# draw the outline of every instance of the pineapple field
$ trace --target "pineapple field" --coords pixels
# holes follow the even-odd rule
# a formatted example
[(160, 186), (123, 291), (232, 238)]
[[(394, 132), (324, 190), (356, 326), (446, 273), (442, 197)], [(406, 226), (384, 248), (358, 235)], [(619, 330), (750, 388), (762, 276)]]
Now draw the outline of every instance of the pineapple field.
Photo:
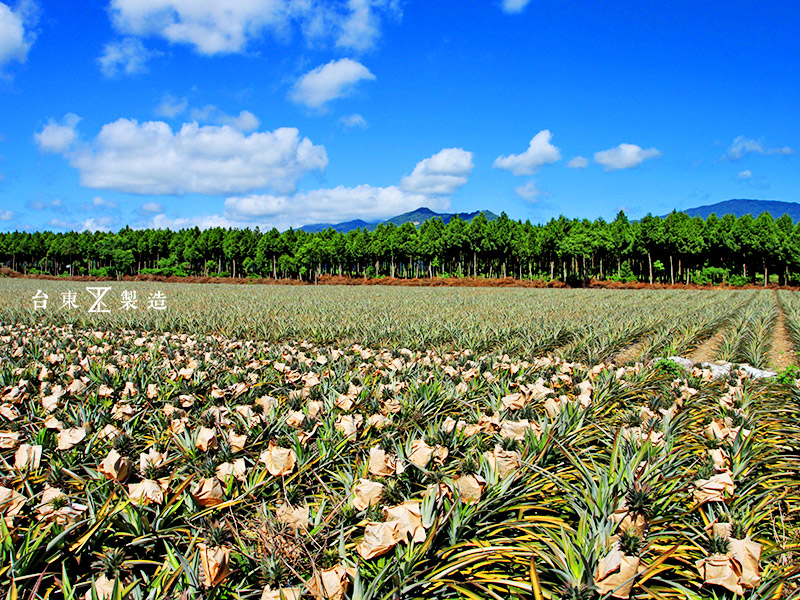
[(603, 598), (703, 599), (786, 599), (800, 596), (800, 375), (795, 365), (800, 335), (800, 299), (795, 292), (767, 290), (617, 290), (243, 286), (0, 279), (0, 587), (7, 598), (142, 599), (479, 599), (588, 600)]

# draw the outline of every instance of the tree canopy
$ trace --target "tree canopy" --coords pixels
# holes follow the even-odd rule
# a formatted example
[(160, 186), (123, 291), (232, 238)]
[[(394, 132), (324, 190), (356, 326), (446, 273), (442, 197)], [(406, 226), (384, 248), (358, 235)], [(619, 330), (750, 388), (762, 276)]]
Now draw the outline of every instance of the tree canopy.
[(779, 281), (785, 284), (800, 282), (800, 228), (787, 215), (776, 220), (766, 212), (756, 218), (712, 215), (705, 219), (674, 211), (664, 218), (648, 215), (633, 223), (621, 211), (613, 221), (559, 218), (542, 225), (514, 220), (504, 214), (490, 222), (481, 213), (468, 223), (456, 217), (446, 224), (437, 218), (425, 221), (420, 226), (383, 224), (373, 231), (358, 229), (343, 234), (330, 228), (319, 232), (223, 228), (170, 230), (125, 228), (117, 232), (0, 232), (0, 264), (23, 273), (112, 276), (147, 274), (161, 275), (296, 278), (307, 280), (327, 274), (360, 277), (503, 277), (557, 279), (575, 284), (593, 278), (675, 283), (738, 283)]

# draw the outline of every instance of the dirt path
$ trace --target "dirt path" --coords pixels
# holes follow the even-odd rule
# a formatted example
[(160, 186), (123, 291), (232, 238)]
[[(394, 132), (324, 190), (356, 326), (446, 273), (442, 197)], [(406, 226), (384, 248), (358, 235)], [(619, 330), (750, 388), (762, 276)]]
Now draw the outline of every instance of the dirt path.
[(650, 336), (646, 336), (636, 341), (619, 352), (610, 359), (612, 363), (619, 366), (628, 364), (637, 358), (641, 350), (647, 343)]
[(778, 309), (778, 316), (775, 323), (769, 357), (769, 362), (772, 368), (776, 370), (781, 371), (792, 365), (796, 365), (796, 354), (795, 349), (785, 325), (785, 317), (777, 297), (777, 292), (775, 292), (775, 299)]
[(719, 344), (725, 336), (725, 328), (721, 327), (714, 335), (704, 342), (690, 354), (687, 358), (696, 363), (701, 362), (713, 362), (716, 358)]

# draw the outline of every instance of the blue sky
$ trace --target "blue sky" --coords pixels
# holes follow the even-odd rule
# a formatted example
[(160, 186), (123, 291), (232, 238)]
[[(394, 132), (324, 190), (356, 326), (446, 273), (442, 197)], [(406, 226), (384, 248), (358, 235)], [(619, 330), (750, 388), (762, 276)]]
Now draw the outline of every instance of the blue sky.
[(795, 2), (605, 2), (564, 0), (167, 0), (0, 0), (0, 230), (117, 230), (122, 227), (289, 226), (354, 219), (377, 220), (422, 206), (442, 211), (503, 210), (513, 218), (544, 222), (557, 215), (611, 219), (622, 208), (632, 218), (736, 198), (800, 201), (800, 6)]

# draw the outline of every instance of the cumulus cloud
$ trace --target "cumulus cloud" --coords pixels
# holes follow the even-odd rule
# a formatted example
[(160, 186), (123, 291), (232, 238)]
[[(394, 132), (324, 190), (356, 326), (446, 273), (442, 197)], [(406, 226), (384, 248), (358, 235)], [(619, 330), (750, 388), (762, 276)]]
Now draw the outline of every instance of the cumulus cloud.
[(362, 80), (374, 80), (375, 76), (362, 64), (351, 59), (345, 58), (337, 61), (332, 61), (316, 68), (302, 76), (295, 84), (290, 94), (290, 98), (295, 102), (316, 109), (322, 109), (327, 102), (351, 94), (355, 85)]
[(126, 38), (106, 44), (98, 60), (103, 75), (110, 79), (123, 75), (131, 75), (146, 72), (146, 63), (153, 53), (145, 48), (140, 39), (131, 37)]
[(0, 221), (9, 221), (13, 219), (14, 217), (14, 212), (10, 210), (0, 210)]
[(117, 221), (114, 217), (106, 216), (108, 217), (91, 217), (86, 219), (80, 226), (80, 231), (111, 231), (113, 226), (116, 225)]
[(221, 111), (214, 105), (207, 105), (201, 108), (192, 108), (190, 112), (191, 118), (198, 121), (204, 121), (222, 125), (228, 125), (240, 131), (247, 132), (256, 130), (260, 126), (260, 121), (251, 111), (242, 110), (238, 116), (229, 115)]
[(115, 217), (109, 216), (103, 217), (91, 217), (86, 219), (82, 222), (76, 221), (69, 221), (59, 218), (52, 218), (47, 223), (51, 228), (81, 232), (86, 231), (92, 232), (97, 231), (102, 231), (106, 232), (110, 231), (119, 222)]
[(535, 181), (532, 180), (521, 186), (515, 187), (516, 194), (525, 200), (532, 203), (536, 202), (540, 196), (546, 195), (546, 193), (536, 187)]
[(13, 11), (8, 4), (0, 2), (0, 74), (6, 65), (13, 61), (24, 63), (27, 57), (28, 52), (34, 41), (34, 35), (31, 29), (36, 20), (37, 6), (30, 0), (23, 0), (17, 4)]
[(450, 204), (446, 198), (432, 198), (423, 194), (410, 194), (396, 186), (378, 187), (367, 185), (361, 185), (354, 187), (339, 186), (331, 189), (320, 189), (291, 196), (259, 195), (228, 198), (225, 202), (225, 217), (238, 222), (264, 222), (280, 228), (323, 222), (339, 222), (356, 217), (368, 221), (379, 220), (426, 205), (434, 209), (444, 209)]
[(234, 1), (208, 0), (111, 0), (110, 9), (113, 25), (121, 33), (140, 37), (157, 36), (170, 42), (190, 45), (200, 54), (209, 55), (244, 52), (252, 42), (259, 40), (267, 31), (280, 40), (286, 40), (291, 34), (292, 25), (296, 23), (310, 41), (333, 39), (338, 47), (351, 50), (364, 51), (370, 49), (379, 37), (383, 17), (400, 15), (397, 0), (304, 0), (238, 0)]
[(436, 154), (419, 162), (411, 174), (403, 177), (399, 186), (404, 190), (413, 193), (429, 195), (451, 195), (466, 183), (473, 168), (472, 153), (459, 148), (446, 148)]
[(544, 164), (552, 164), (561, 159), (560, 150), (549, 142), (553, 136), (549, 130), (542, 130), (531, 139), (528, 149), (522, 154), (503, 156), (498, 157), (494, 162), (493, 166), (511, 171), (515, 175), (534, 175)]
[(34, 135), (35, 139), (41, 150), (46, 152), (61, 153), (68, 151), (73, 145), (77, 138), (76, 126), (82, 120), (78, 116), (72, 113), (67, 113), (60, 124), (52, 119), (50, 119), (42, 131)]
[(661, 156), (661, 152), (654, 148), (644, 149), (634, 144), (621, 143), (620, 145), (614, 148), (594, 153), (594, 161), (599, 164), (603, 165), (607, 172), (633, 168), (638, 166), (645, 160)]
[(749, 170), (746, 170), (739, 172), (737, 178), (741, 180), (748, 180), (752, 178), (752, 172)]
[(501, 5), (503, 11), (510, 14), (514, 14), (521, 13), (530, 2), (532, 0), (503, 0)]
[(154, 113), (158, 116), (169, 118), (174, 118), (186, 111), (188, 106), (188, 101), (185, 97), (180, 99), (176, 98), (170, 94), (166, 94), (159, 105), (154, 109)]
[(359, 114), (353, 114), (351, 115), (342, 116), (339, 120), (339, 123), (346, 129), (358, 128), (365, 129), (367, 128), (367, 123), (363, 116)]
[[(472, 154), (458, 148), (449, 148), (419, 162), (411, 174), (403, 177), (400, 184), (383, 187), (364, 185), (352, 187), (339, 186), (331, 189), (320, 189), (288, 195), (272, 194), (259, 194), (229, 197), (225, 202), (225, 210), (223, 216), (202, 217), (207, 223), (210, 218), (234, 223), (238, 226), (249, 225), (273, 226), (283, 229), (312, 223), (335, 222), (358, 218), (368, 221), (378, 220), (425, 206), (435, 210), (446, 210), (449, 206), (449, 195), (458, 190), (467, 180), (472, 168)], [(158, 221), (162, 223), (171, 222), (164, 216)]]
[(209, 194), (244, 193), (266, 188), (278, 193), (293, 193), (298, 180), (309, 172), (325, 169), (328, 160), (325, 148), (299, 136), (298, 129), (280, 128), (270, 132), (255, 132), (248, 135), (230, 126), (201, 126), (194, 122), (185, 124), (175, 133), (166, 122), (156, 121), (140, 123), (130, 119), (120, 119), (103, 126), (96, 138), (89, 144), (71, 146), (74, 139), (74, 125), (70, 137), (55, 135), (49, 124), (37, 138), (43, 148), (62, 152), (80, 172), (82, 185), (91, 188), (150, 195), (171, 195), (189, 193)]
[(567, 167), (575, 169), (580, 169), (588, 167), (589, 161), (584, 157), (580, 156), (576, 156), (567, 163)]
[(381, 16), (379, 10), (387, 11), (395, 15), (400, 15), (397, 1), (388, 2), (384, 0), (348, 0), (347, 5), (349, 12), (341, 18), (336, 43), (338, 47), (362, 52), (368, 50), (374, 46), (380, 36)]
[(794, 154), (795, 151), (789, 147), (780, 147), (768, 148), (764, 146), (763, 142), (742, 136), (738, 136), (734, 140), (730, 147), (727, 149), (724, 157), (731, 161), (738, 161), (746, 155), (751, 153), (758, 154), (774, 154), (785, 155)]

